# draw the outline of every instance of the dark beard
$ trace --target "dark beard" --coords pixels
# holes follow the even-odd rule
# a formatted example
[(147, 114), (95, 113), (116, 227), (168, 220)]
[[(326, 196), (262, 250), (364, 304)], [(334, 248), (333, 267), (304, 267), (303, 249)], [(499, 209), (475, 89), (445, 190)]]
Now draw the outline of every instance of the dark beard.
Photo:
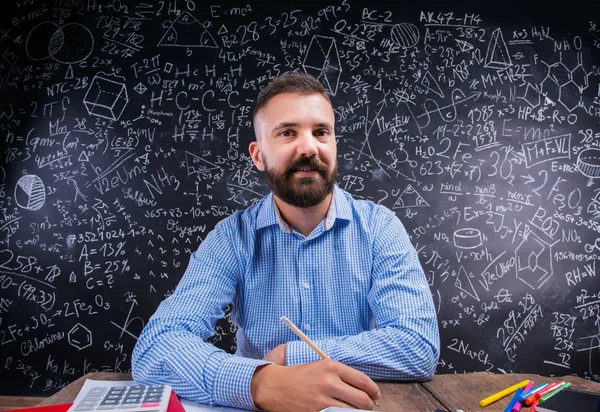
[[(332, 192), (338, 172), (338, 163), (336, 159), (334, 170), (330, 173), (327, 168), (326, 164), (320, 161), (314, 155), (310, 157), (303, 156), (291, 165), (287, 167), (283, 173), (279, 173), (269, 167), (263, 158), (268, 185), (274, 194), (286, 203), (295, 207), (304, 208), (308, 208), (313, 207), (319, 204)], [(318, 172), (319, 177), (305, 177), (298, 179), (294, 177), (294, 173), (301, 167), (307, 166)]]

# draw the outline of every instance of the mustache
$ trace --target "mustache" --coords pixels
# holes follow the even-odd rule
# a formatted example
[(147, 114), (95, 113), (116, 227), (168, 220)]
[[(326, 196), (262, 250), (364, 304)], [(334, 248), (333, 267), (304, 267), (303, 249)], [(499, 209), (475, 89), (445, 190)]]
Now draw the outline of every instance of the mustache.
[(328, 170), (326, 164), (317, 159), (315, 154), (310, 157), (303, 156), (301, 157), (287, 168), (285, 174), (288, 177), (293, 175), (298, 168), (305, 167), (309, 167), (314, 170), (318, 171), (320, 174), (327, 173)]

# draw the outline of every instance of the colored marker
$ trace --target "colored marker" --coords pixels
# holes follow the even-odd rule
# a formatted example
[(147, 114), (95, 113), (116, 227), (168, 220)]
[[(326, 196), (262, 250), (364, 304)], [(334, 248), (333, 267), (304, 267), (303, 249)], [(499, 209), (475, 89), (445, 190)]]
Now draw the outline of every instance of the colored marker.
[(531, 406), (535, 401), (536, 403), (537, 399), (535, 396), (535, 394), (534, 394), (524, 399), (522, 403), (526, 406)]
[(559, 382), (553, 383), (548, 386), (541, 391), (537, 392), (534, 396), (538, 399), (548, 394), (556, 389), (560, 386), (566, 383), (564, 382), (566, 381), (561, 381)]
[[(523, 405), (522, 402), (517, 399), (517, 403), (513, 406), (512, 412), (520, 412), (521, 409)], [(535, 384), (536, 383), (532, 380), (531, 379), (527, 386), (523, 389), (523, 392), (527, 392), (531, 390), (534, 386)]]
[(515, 394), (506, 408), (504, 412), (512, 412), (513, 408), (518, 401), (518, 396), (523, 392), (523, 388), (519, 388), (515, 393)]
[(508, 388), (502, 391), (488, 397), (480, 401), (480, 407), (484, 407), (516, 391), (520, 388), (525, 387), (529, 382), (529, 380), (525, 380)]
[(532, 404), (529, 410), (529, 412), (535, 412), (536, 410), (536, 406), (538, 405), (539, 401), (536, 399)]
[(548, 399), (553, 396), (557, 393), (564, 389), (568, 388), (572, 385), (570, 384), (572, 383), (568, 382), (566, 383), (550, 393), (539, 399), (539, 403), (543, 403), (544, 402)]
[(556, 389), (558, 384), (559, 385), (563, 383), (562, 382), (560, 383), (553, 383), (549, 384), (545, 387), (532, 395), (526, 398), (523, 402), (524, 405), (529, 406), (531, 405), (537, 400), (541, 397), (540, 394), (544, 394), (544, 395), (551, 392), (555, 389)]
[(533, 395), (544, 388), (549, 384), (545, 383), (529, 391), (524, 393), (519, 396), (519, 401), (523, 402), (524, 400), (532, 395)]

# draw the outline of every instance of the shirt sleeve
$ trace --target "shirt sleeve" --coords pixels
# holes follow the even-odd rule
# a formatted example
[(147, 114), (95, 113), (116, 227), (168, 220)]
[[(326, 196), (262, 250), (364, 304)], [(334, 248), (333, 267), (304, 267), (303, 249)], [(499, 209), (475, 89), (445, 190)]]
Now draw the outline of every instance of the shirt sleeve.
[[(366, 373), (371, 378), (389, 380), (429, 380), (434, 374), (439, 356), (439, 333), (437, 319), (431, 293), (417, 254), (401, 222), (393, 212), (387, 211), (376, 227), (373, 248), (372, 286), (368, 296), (369, 305), (376, 323), (376, 328), (353, 336), (345, 336), (314, 341), (317, 345), (333, 359)], [(317, 360), (321, 358), (302, 341), (295, 341), (286, 343), (286, 365), (294, 365)]]
[(140, 336), (132, 354), (132, 373), (136, 381), (147, 384), (169, 384), (178, 395), (204, 404), (229, 406), (248, 409), (256, 409), (250, 394), (250, 383), (256, 367), (269, 362), (236, 356), (226, 352), (204, 341), (214, 334), (215, 322), (224, 316), (226, 306), (233, 301), (240, 272), (233, 248), (224, 225), (220, 223), (208, 235), (197, 251), (192, 254), (188, 268), (173, 294), (161, 303)]

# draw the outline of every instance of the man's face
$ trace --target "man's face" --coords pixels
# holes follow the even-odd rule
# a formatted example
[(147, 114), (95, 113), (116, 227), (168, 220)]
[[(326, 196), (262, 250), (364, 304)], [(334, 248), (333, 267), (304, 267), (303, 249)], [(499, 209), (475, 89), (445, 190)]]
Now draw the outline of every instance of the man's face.
[(276, 196), (292, 206), (304, 208), (315, 206), (322, 202), (332, 190), (337, 176), (337, 152), (334, 128), (335, 119), (332, 107), (326, 99), (320, 94), (303, 95), (287, 93), (274, 96), (258, 114), (255, 123), (256, 142), (251, 142), (250, 151), (253, 160), (258, 169), (266, 172), (269, 186)]

